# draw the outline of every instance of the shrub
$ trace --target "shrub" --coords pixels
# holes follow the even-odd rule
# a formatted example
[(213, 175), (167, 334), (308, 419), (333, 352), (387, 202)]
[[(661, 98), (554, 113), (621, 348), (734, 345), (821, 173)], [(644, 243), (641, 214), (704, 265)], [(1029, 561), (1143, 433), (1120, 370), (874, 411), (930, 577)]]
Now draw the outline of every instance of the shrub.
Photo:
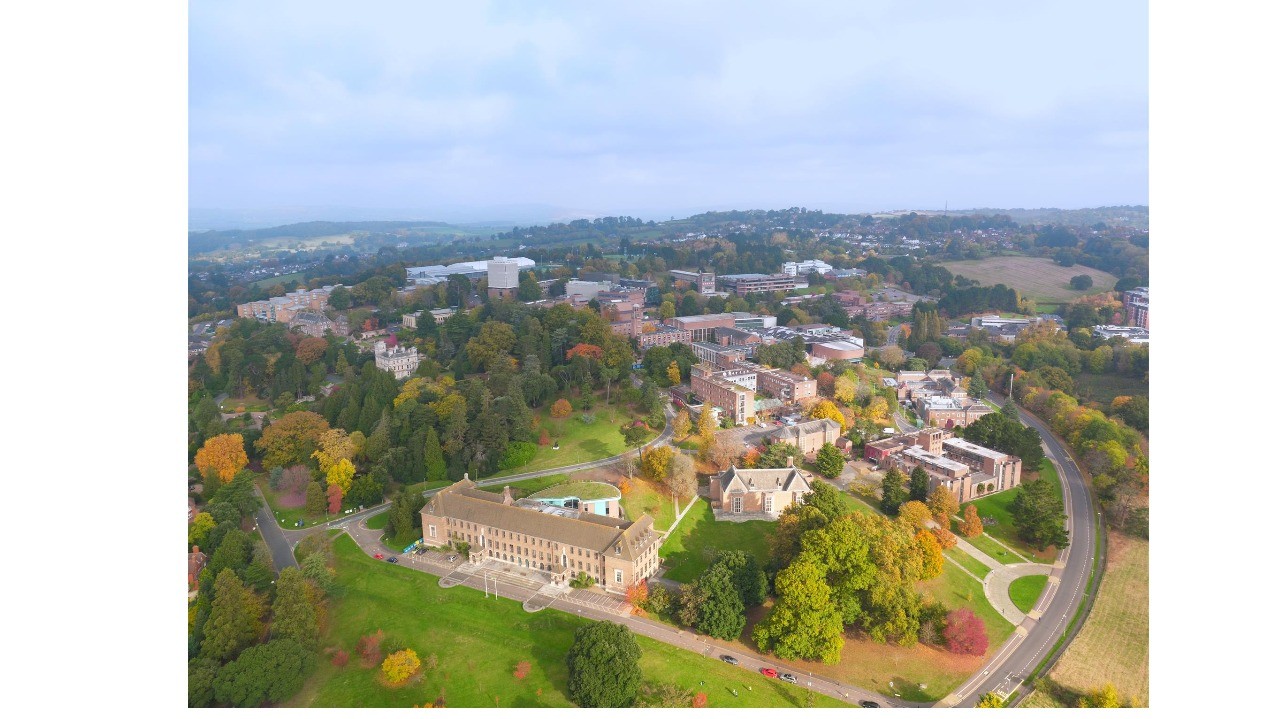
[(531, 663), (525, 660), (521, 660), (516, 666), (513, 675), (516, 679), (521, 680), (527, 677), (531, 669)]
[(594, 578), (588, 575), (584, 571), (577, 573), (579, 574), (570, 581), (570, 586), (574, 588), (583, 589), (591, 587), (596, 583)]
[[(538, 448), (533, 443), (527, 442), (510, 442), (507, 446), (503, 459), (499, 462), (499, 468), (503, 470), (517, 468), (529, 463), (533, 458)], [(545, 437), (545, 429), (543, 434)]]
[(333, 655), (331, 662), (334, 666), (343, 667), (349, 662), (349, 655), (346, 651), (339, 649)]
[(421, 662), (415, 652), (411, 649), (404, 649), (389, 655), (382, 664), (382, 671), (387, 680), (393, 684), (400, 684), (405, 682), (417, 672), (421, 666)]
[(361, 637), (357, 644), (356, 652), (362, 657), (362, 663), (367, 669), (377, 665), (380, 661), (382, 657), (381, 645), (384, 635), (380, 629), (374, 633)]

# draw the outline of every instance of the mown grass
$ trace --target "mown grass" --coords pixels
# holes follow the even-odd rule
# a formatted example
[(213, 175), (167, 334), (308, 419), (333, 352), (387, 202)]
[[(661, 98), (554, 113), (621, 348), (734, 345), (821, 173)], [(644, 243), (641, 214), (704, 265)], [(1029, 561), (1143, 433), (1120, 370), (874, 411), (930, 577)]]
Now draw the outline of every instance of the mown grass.
[[(565, 659), (575, 631), (590, 621), (552, 609), (529, 615), (516, 600), (486, 599), (480, 591), (461, 586), (443, 590), (435, 576), (365, 557), (349, 537), (340, 536), (335, 545), (338, 588), (332, 601), (322, 645), (351, 652), (350, 662), (342, 669), (324, 661), (288, 707), (407, 707), (427, 705), (442, 695), (448, 707), (572, 707), (566, 693), (568, 675)], [(706, 691), (710, 707), (804, 707), (805, 691), (789, 685), (761, 679), (754, 673), (637, 635), (642, 654), (640, 665), (645, 682), (672, 684), (694, 692)], [(385, 634), (384, 645), (404, 644), (433, 666), (403, 688), (384, 687), (377, 668), (364, 668), (353, 650), (359, 638), (381, 629)], [(512, 675), (519, 661), (529, 661), (531, 670), (523, 680)], [(839, 707), (848, 705), (818, 694), (814, 706)], [(738, 690), (738, 697), (729, 692), (730, 686)]]
[[(623, 423), (634, 421), (637, 417), (621, 406), (617, 407), (615, 423), (613, 407), (607, 407), (601, 401), (586, 414), (594, 415), (594, 421), (589, 424), (582, 421), (583, 412), (575, 411), (570, 417), (560, 420), (551, 418), (549, 406), (536, 413), (540, 426), (547, 429), (553, 442), (545, 446), (538, 446), (532, 460), (521, 467), (500, 471), (490, 476), (497, 477), (556, 468), (608, 458), (628, 450), (619, 428)], [(646, 441), (656, 436), (658, 432), (650, 432)], [(558, 440), (560, 449), (552, 449)]]
[(501, 493), (507, 485), (511, 487), (513, 496), (517, 499), (526, 497), (541, 490), (570, 480), (568, 474), (554, 474), (523, 480), (515, 481), (508, 484), (498, 484), (479, 487), (483, 491)]
[(1141, 707), (1149, 706), (1149, 545), (1147, 541), (1112, 532), (1108, 536), (1107, 563), (1096, 601), (1081, 631), (1048, 675), (1051, 693), (1036, 691), (1020, 706), (1035, 707), (1072, 706), (1079, 695), (1096, 689), (1109, 682), (1115, 685), (1122, 700)]
[[(667, 531), (674, 521), (676, 514), (671, 493), (666, 487), (636, 475), (633, 479), (624, 479), (629, 488), (623, 495), (620, 501), (626, 518), (632, 521), (638, 520), (641, 515), (647, 514), (653, 518), (655, 530)], [(682, 509), (685, 505), (687, 501), (680, 504)]]
[(1048, 575), (1030, 575), (1014, 579), (1009, 588), (1010, 598), (1018, 609), (1025, 613), (1030, 612), (1036, 603), (1047, 584)]
[(991, 568), (982, 562), (957, 547), (944, 550), (944, 555), (954, 560), (979, 578), (985, 578), (986, 574), (990, 572)]
[(775, 522), (759, 520), (743, 522), (716, 521), (709, 502), (700, 497), (676, 529), (667, 537), (659, 551), (665, 567), (664, 577), (682, 583), (690, 582), (702, 573), (714, 559), (716, 552), (722, 550), (742, 550), (755, 556), (763, 566), (768, 561), (768, 540), (776, 528)]
[[(1068, 302), (1080, 296), (1108, 291), (1113, 288), (1118, 278), (1109, 273), (1079, 265), (1062, 267), (1049, 258), (1020, 256), (1000, 256), (976, 260), (970, 260), (941, 263), (951, 272), (990, 286), (999, 283), (1017, 290), (1023, 295), (1039, 303), (1054, 304)], [(1073, 290), (1069, 285), (1070, 278), (1082, 274), (1089, 275), (1093, 280), (1093, 286), (1087, 290), (1081, 291)]]
[[(1031, 547), (1018, 537), (1013, 524), (1012, 505), (1020, 490), (1016, 488), (965, 503), (976, 505), (980, 516), (995, 519), (996, 525), (984, 525), (984, 533), (999, 540), (1030, 560), (1043, 563), (1053, 563), (1057, 554), (1057, 549), (1052, 547), (1042, 552)], [(1042, 462), (1037, 474), (1038, 478), (1047, 479), (1058, 497), (1062, 498), (1062, 490), (1057, 471), (1051, 462), (1046, 458)], [(1003, 556), (992, 552), (1004, 551), (992, 542), (982, 542), (983, 538), (969, 541), (1003, 563), (1011, 563), (1022, 560), (1008, 558), (1007, 551)], [(1036, 478), (1024, 475), (1024, 483)]]

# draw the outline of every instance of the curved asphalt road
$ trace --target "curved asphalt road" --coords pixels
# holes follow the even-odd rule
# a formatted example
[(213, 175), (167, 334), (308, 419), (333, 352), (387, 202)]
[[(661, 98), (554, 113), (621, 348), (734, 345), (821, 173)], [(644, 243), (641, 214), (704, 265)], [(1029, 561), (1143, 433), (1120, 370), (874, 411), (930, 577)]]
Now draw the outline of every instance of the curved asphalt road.
[(1048, 585), (1033, 609), (992, 659), (976, 674), (940, 702), (938, 706), (973, 707), (983, 694), (991, 692), (1007, 696), (1016, 690), (1020, 684), (1052, 651), (1055, 644), (1080, 606), (1091, 576), (1094, 556), (1097, 551), (1094, 528), (1098, 519), (1089, 490), (1070, 455), (1046, 425), (1028, 412), (1019, 412), (1022, 420), (1040, 432), (1048, 456), (1055, 465), (1063, 482), (1064, 498), (1070, 542), (1053, 566)]

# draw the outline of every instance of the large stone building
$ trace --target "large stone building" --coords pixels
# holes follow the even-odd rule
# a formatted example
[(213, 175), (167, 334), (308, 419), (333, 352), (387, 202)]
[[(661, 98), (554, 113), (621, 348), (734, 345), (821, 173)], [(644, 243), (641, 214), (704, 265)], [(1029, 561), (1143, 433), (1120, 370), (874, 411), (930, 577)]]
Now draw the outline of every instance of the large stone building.
[(715, 518), (736, 520), (759, 519), (775, 520), (788, 506), (800, 502), (811, 490), (810, 475), (792, 466), (789, 459), (788, 467), (776, 469), (740, 469), (735, 466), (712, 478), (710, 484), (710, 500)]
[(374, 344), (374, 351), (375, 365), (378, 369), (392, 372), (397, 380), (409, 377), (418, 368), (420, 360), (417, 349), (413, 347), (407, 347), (399, 345), (389, 346), (387, 342), (380, 340)]
[(768, 435), (769, 442), (788, 444), (797, 447), (800, 453), (809, 459), (813, 459), (824, 444), (829, 443), (834, 444), (840, 436), (840, 424), (828, 418), (813, 420), (779, 428)]
[(327, 302), (331, 291), (343, 285), (328, 285), (323, 287), (309, 290), (296, 290), (279, 297), (236, 305), (236, 309), (238, 317), (253, 318), (267, 322), (290, 322), (298, 312), (309, 311), (323, 312), (328, 306)]
[(469, 547), (469, 561), (476, 563), (490, 561), (545, 573), (554, 583), (565, 584), (581, 572), (594, 579), (604, 591), (623, 595), (628, 587), (655, 574), (661, 537), (653, 528), (653, 520), (646, 514), (634, 522), (526, 499), (514, 500), (508, 486), (502, 494), (485, 492), (464, 476), (463, 480), (441, 489), (421, 511), (424, 545), (437, 546), (465, 542)]
[(916, 466), (924, 469), (930, 480), (929, 491), (940, 485), (953, 493), (960, 502), (966, 502), (988, 494), (1013, 488), (1020, 484), (1022, 463), (1020, 458), (981, 446), (953, 436), (949, 429), (931, 428), (917, 432), (868, 443), (864, 449), (864, 457), (885, 467), (894, 466), (909, 474)]

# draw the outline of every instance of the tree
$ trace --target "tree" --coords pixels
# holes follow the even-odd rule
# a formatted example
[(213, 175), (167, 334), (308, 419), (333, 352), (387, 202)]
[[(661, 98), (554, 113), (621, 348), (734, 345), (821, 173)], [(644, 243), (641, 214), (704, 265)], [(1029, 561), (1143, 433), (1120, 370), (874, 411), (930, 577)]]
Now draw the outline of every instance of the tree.
[(696, 581), (703, 596), (697, 607), (697, 619), (693, 625), (698, 631), (713, 637), (729, 640), (738, 637), (746, 625), (745, 608), (740, 594), (733, 582), (733, 573), (727, 565), (721, 564), (709, 567)]
[(363, 665), (367, 668), (371, 668), (378, 665), (381, 661), (382, 657), (381, 644), (384, 637), (383, 631), (379, 628), (376, 632), (363, 636), (357, 641), (356, 652), (361, 656)]
[(437, 433), (434, 427), (429, 427), (427, 431), (424, 446), (423, 460), (426, 470), (425, 481), (430, 482), (439, 482), (447, 479), (447, 466), (441, 444)]
[(830, 419), (837, 422), (840, 427), (839, 433), (843, 434), (848, 429), (844, 415), (832, 401), (824, 399), (815, 404), (809, 413), (809, 417), (813, 419)]
[(970, 538), (975, 537), (983, 533), (983, 526), (977, 508), (974, 504), (969, 504), (964, 509), (964, 522), (961, 529), (963, 536)]
[(970, 396), (980, 400), (986, 397), (989, 391), (987, 386), (980, 373), (975, 373), (969, 382), (968, 393)]
[(699, 449), (699, 459), (706, 462), (709, 458), (710, 452), (716, 433), (716, 424), (710, 404), (704, 404), (698, 419)]
[(641, 682), (641, 671), (639, 665), (640, 649), (628, 627), (608, 622), (596, 622), (576, 630), (573, 643), (566, 657), (569, 673), (568, 696), (578, 706), (592, 708), (629, 707), (634, 701)]
[(292, 638), (280, 638), (247, 649), (236, 659), (220, 669), (213, 683), (214, 695), (220, 704), (238, 707), (257, 707), (269, 703), (279, 703), (297, 694), (306, 679), (315, 668), (315, 655)]
[(265, 608), (260, 598), (244, 585), (233, 569), (227, 567), (217, 574), (213, 588), (214, 597), (209, 617), (204, 626), (204, 637), (201, 647), (201, 656), (220, 661), (227, 661), (232, 659), (256, 640), (261, 631), (261, 618)]
[(944, 486), (940, 485), (929, 494), (926, 504), (933, 515), (936, 522), (943, 528), (949, 528), (951, 524), (951, 517), (959, 511), (959, 503), (954, 494)]
[(744, 607), (761, 606), (768, 595), (768, 577), (753, 554), (739, 550), (724, 550), (719, 552), (711, 566), (724, 566), (731, 572), (732, 582), (740, 596)]
[(357, 454), (356, 436), (364, 437), (358, 431), (350, 435), (343, 429), (335, 428), (322, 432), (317, 441), (317, 448), (311, 456), (316, 459), (320, 470), (327, 474), (337, 464), (345, 460), (350, 464)]
[(1055, 491), (1049, 480), (1041, 478), (1020, 486), (1010, 509), (1015, 530), (1018, 536), (1039, 551), (1043, 551), (1052, 545), (1061, 549), (1067, 545), (1068, 536), (1064, 526), (1065, 518), (1063, 500)]
[(312, 456), (321, 434), (329, 429), (328, 422), (318, 414), (308, 411), (288, 413), (265, 428), (262, 435), (254, 445), (263, 455), (263, 466), (268, 470), (277, 466), (285, 466), (302, 463)]
[(633, 607), (633, 613), (639, 614), (643, 614), (645, 610), (644, 608), (647, 603), (649, 595), (648, 585), (646, 581), (642, 580), (628, 585), (626, 592), (627, 602)]
[(835, 380), (834, 391), (834, 398), (839, 402), (846, 405), (852, 405), (855, 401), (857, 397), (857, 382), (855, 378), (851, 377), (846, 374), (839, 377)]
[(697, 492), (697, 480), (693, 460), (687, 455), (682, 452), (674, 455), (670, 463), (668, 485), (676, 498), (683, 499), (689, 499), (695, 496)]
[(1119, 708), (1123, 706), (1116, 688), (1112, 683), (1108, 682), (1103, 686), (1080, 697), (1077, 704), (1078, 708)]
[(329, 467), (326, 473), (326, 484), (331, 487), (337, 486), (343, 497), (350, 488), (355, 472), (355, 467), (348, 459), (344, 458)]
[(276, 584), (276, 597), (272, 605), (271, 636), (275, 638), (291, 638), (307, 649), (314, 649), (318, 641), (319, 631), (315, 607), (311, 601), (307, 581), (300, 569), (293, 567), (286, 567), (280, 574)]
[(816, 456), (815, 463), (817, 470), (824, 476), (831, 478), (838, 476), (844, 469), (844, 455), (830, 442), (823, 444)]
[(826, 581), (824, 569), (815, 561), (802, 559), (794, 562), (778, 573), (775, 583), (776, 601), (767, 617), (754, 627), (751, 638), (762, 651), (771, 651), (783, 659), (798, 659), (819, 660), (829, 664), (837, 663), (843, 646), (843, 624), (840, 613), (832, 598), (832, 592)]
[(917, 500), (911, 500), (906, 502), (899, 507), (898, 517), (898, 521), (902, 522), (908, 526), (914, 532), (924, 529), (932, 516), (930, 511), (926, 505), (922, 502)]
[(673, 359), (668, 365), (666, 369), (666, 377), (671, 386), (679, 385), (681, 382), (681, 372), (678, 364)]
[(192, 546), (200, 546), (209, 532), (213, 530), (216, 525), (215, 521), (211, 515), (205, 512), (201, 512), (196, 514), (188, 528), (188, 544)]
[(993, 692), (987, 692), (980, 697), (979, 701), (976, 705), (976, 708), (1004, 708), (1004, 701)]
[(324, 357), (328, 348), (328, 343), (324, 338), (308, 337), (300, 341), (295, 351), (296, 358), (305, 365), (310, 365)]
[(381, 666), (384, 677), (391, 685), (398, 685), (404, 683), (416, 673), (421, 666), (421, 661), (414, 650), (407, 648), (392, 653), (386, 657)]
[(673, 421), (673, 436), (678, 441), (688, 436), (692, 427), (692, 422), (689, 413), (686, 409), (681, 409), (676, 415)]
[(713, 440), (709, 455), (709, 460), (721, 470), (727, 469), (737, 459), (739, 448), (732, 442), (721, 435), (716, 435)]
[(799, 450), (795, 445), (783, 442), (774, 442), (768, 446), (756, 461), (756, 468), (778, 468), (787, 467), (788, 459), (798, 456)]
[(982, 655), (986, 653), (988, 646), (988, 639), (984, 623), (969, 608), (962, 608), (948, 613), (944, 633), (944, 638), (949, 651), (960, 654)]
[(305, 510), (309, 515), (318, 515), (324, 512), (325, 507), (326, 493), (319, 483), (315, 482), (309, 482), (306, 489)]
[(667, 477), (675, 451), (668, 445), (662, 445), (651, 449), (645, 452), (642, 462), (642, 470), (646, 476), (655, 481), (662, 481)]
[(944, 569), (944, 560), (943, 549), (934, 534), (927, 530), (923, 529), (916, 533), (915, 537), (921, 549), (922, 555), (922, 579), (931, 579), (940, 576)]
[(222, 483), (230, 482), (248, 463), (248, 458), (245, 452), (242, 434), (221, 434), (208, 439), (197, 452), (195, 458), (195, 465), (202, 475), (206, 475), (210, 471), (214, 472)]
[(572, 412), (572, 405), (566, 399), (562, 398), (556, 401), (552, 406), (550, 412), (552, 418), (557, 419), (564, 419), (570, 416)]
[(340, 514), (342, 509), (343, 492), (341, 485), (334, 483), (327, 486), (326, 494), (327, 502), (327, 509), (329, 514)]
[(905, 477), (896, 467), (891, 467), (885, 474), (882, 480), (882, 490), (881, 507), (882, 511), (891, 516), (896, 516), (900, 507), (907, 499), (908, 493), (904, 485)]
[(1083, 274), (1074, 276), (1070, 280), (1070, 285), (1072, 289), (1079, 291), (1090, 289), (1093, 285), (1093, 278), (1089, 275)]
[(948, 529), (941, 526), (931, 528), (931, 532), (943, 550), (948, 549), (957, 545), (957, 540), (954, 534)]
[(929, 476), (922, 466), (917, 465), (910, 473), (909, 494), (909, 500), (914, 501), (923, 502), (927, 501), (928, 493)]

